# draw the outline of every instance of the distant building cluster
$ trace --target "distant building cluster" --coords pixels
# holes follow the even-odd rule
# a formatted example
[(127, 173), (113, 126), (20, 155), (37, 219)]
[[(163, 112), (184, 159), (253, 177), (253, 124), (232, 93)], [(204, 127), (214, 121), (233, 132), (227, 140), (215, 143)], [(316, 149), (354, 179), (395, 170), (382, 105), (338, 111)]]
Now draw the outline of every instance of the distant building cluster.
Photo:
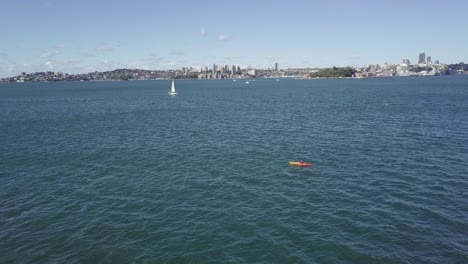
[[(278, 77), (284, 77), (286, 71), (278, 71), (278, 64), (276, 61), (275, 65), (274, 70), (270, 69), (264, 70), (253, 69), (249, 67), (245, 69), (241, 69), (239, 65), (235, 65), (229, 66), (230, 65), (219, 66), (214, 63), (211, 69), (206, 66), (202, 67), (198, 70), (190, 68), (189, 72), (195, 72), (198, 79), (224, 79), (228, 78), (232, 79), (241, 78), (269, 77), (273, 78)], [(183, 68), (184, 75), (187, 75), (187, 68)]]
[(463, 63), (457, 64), (442, 64), (436, 59), (433, 64), (431, 56), (426, 56), (426, 52), (419, 53), (417, 64), (411, 64), (410, 60), (406, 58), (402, 60), (402, 64), (396, 64), (390, 65), (386, 62), (382, 65), (377, 64), (375, 65), (369, 65), (365, 67), (359, 67), (355, 69), (357, 70), (355, 77), (361, 78), (366, 77), (378, 77), (401, 76), (427, 76), (442, 75), (459, 74), (468, 73), (468, 67), (465, 67)]
[(245, 71), (244, 71), (238, 66), (234, 65), (230, 66), (226, 65), (220, 67), (214, 63), (211, 69), (209, 69), (206, 65), (203, 69), (201, 66), (199, 71), (193, 71), (198, 74), (197, 75), (198, 80), (199, 79), (214, 79), (235, 78), (239, 78), (245, 76), (247, 76)]
[(118, 69), (113, 71), (97, 72), (93, 72), (82, 74), (70, 74), (48, 71), (49, 72), (23, 73), (18, 76), (0, 79), (0, 82), (39, 82), (62, 81), (86, 81), (109, 80), (143, 80), (166, 79), (202, 79), (251, 78), (264, 77), (277, 78), (287, 76), (292, 76), (289, 74), (297, 72), (288, 70), (278, 71), (278, 63), (275, 63), (275, 70), (270, 69), (264, 70), (260, 70), (249, 67), (243, 69), (238, 65), (227, 66), (229, 65), (219, 66), (215, 64), (210, 69), (206, 66), (202, 67), (183, 67), (179, 70), (162, 70), (156, 71), (136, 69)]

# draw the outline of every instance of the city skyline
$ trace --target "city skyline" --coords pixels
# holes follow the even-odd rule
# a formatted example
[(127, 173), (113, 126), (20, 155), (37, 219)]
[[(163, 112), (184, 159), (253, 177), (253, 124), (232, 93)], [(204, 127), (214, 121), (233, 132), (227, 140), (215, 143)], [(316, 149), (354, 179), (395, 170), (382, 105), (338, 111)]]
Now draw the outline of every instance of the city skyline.
[(0, 28), (4, 37), (0, 46), (0, 77), (14, 76), (22, 72), (53, 71), (80, 73), (128, 68), (163, 70), (216, 64), (250, 66), (254, 68), (275, 68), (275, 63), (279, 63), (279, 68), (304, 67), (360, 66), (387, 62), (391, 64), (401, 63), (402, 59), (407, 58), (411, 61), (418, 61), (417, 54), (423, 53), (430, 58), (446, 63), (455, 63), (468, 60), (468, 51), (463, 46), (468, 40), (461, 23), (456, 23), (454, 18), (461, 17), (468, 8), (467, 1), (449, 1), (442, 5), (436, 1), (378, 3), (363, 1), (352, 3), (341, 1), (332, 4), (315, 1), (293, 1), (283, 5), (262, 1), (252, 3), (247, 1), (228, 2), (214, 1), (155, 3), (148, 1), (129, 2), (125, 1), (84, 1), (77, 3), (50, 0), (46, 1), (3, 1), (4, 13), (0, 18)]

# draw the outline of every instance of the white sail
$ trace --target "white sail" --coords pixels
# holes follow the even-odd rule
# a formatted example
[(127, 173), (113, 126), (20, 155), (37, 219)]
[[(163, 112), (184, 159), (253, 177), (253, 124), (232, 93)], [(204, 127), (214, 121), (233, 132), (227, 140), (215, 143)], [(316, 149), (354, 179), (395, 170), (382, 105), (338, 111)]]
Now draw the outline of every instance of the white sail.
[(175, 90), (175, 85), (174, 80), (172, 80), (171, 91), (170, 90), (169, 95), (177, 95), (178, 94)]
[(172, 80), (171, 93), (175, 93), (175, 87), (174, 80)]

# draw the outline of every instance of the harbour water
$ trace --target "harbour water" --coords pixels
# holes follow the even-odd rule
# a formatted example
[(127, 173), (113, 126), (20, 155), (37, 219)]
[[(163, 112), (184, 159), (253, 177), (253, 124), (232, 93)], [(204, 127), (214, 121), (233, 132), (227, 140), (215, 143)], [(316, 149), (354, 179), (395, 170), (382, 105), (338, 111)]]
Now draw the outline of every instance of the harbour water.
[[(377, 263), (468, 263), (468, 76), (308, 80), (250, 80), (249, 85), (231, 80), (176, 80), (177, 97), (169, 97), (170, 81), (79, 82), (0, 84), (0, 263)], [(308, 168), (289, 167), (288, 161), (303, 160), (314, 164)]]

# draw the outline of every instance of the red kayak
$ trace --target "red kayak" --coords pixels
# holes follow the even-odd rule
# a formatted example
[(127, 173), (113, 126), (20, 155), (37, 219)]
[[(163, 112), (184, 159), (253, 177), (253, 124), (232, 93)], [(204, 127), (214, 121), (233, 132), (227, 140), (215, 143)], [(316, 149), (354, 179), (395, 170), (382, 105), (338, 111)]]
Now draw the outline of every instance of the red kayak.
[(298, 162), (290, 161), (289, 164), (293, 166), (308, 167), (313, 165), (310, 163), (300, 162), (302, 161)]

